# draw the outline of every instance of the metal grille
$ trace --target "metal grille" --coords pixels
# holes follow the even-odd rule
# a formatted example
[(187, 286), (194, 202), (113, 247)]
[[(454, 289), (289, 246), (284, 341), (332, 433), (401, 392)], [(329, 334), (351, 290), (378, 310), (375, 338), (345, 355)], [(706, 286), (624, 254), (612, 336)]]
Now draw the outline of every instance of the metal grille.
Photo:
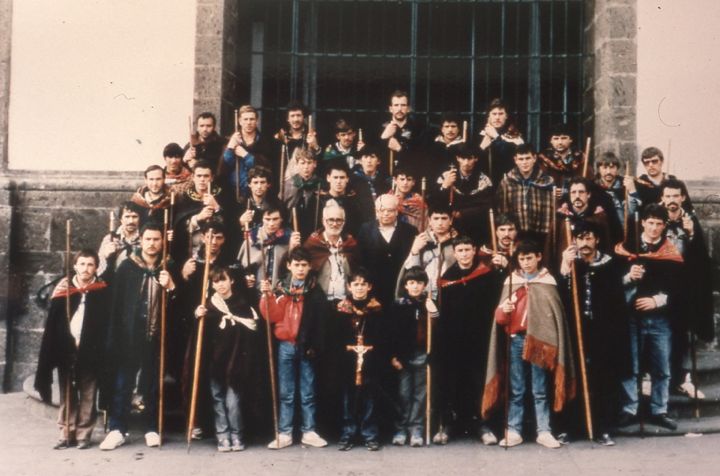
[(328, 128), (341, 115), (364, 127), (383, 122), (389, 95), (394, 89), (407, 89), (415, 114), (430, 124), (437, 123), (441, 112), (459, 111), (475, 130), (483, 126), (485, 109), (492, 98), (501, 97), (506, 101), (519, 127), (529, 141), (539, 147), (545, 145), (544, 135), (552, 123), (568, 122), (579, 139), (581, 135), (584, 23), (584, 3), (580, 0), (437, 1), (309, 0), (240, 0), (244, 13), (241, 27), (252, 31), (247, 77), (250, 97), (263, 113), (263, 122), (272, 126), (283, 122), (285, 105), (292, 99), (302, 100), (318, 117), (317, 124)]

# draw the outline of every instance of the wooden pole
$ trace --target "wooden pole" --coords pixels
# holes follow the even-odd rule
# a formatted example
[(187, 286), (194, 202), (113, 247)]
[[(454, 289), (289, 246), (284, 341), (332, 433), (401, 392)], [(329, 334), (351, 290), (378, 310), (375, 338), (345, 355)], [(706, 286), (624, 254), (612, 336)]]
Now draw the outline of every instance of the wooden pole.
[[(627, 187), (624, 187), (624, 199), (623, 229), (624, 237), (623, 242), (626, 243), (628, 236), (629, 211), (629, 193)], [(630, 166), (629, 161), (626, 161), (626, 176), (633, 177), (630, 173)]]
[(421, 195), (422, 205), (421, 203), (422, 208), (420, 211), (421, 214), (420, 219), (421, 228), (420, 229), (420, 233), (424, 232), (427, 226), (427, 207), (425, 206), (426, 194), (427, 182), (426, 177), (422, 177), (421, 182)]
[[(267, 346), (269, 367), (269, 372), (271, 388), (271, 394), (275, 440), (279, 448), (279, 423), (277, 397), (277, 386), (275, 376), (274, 350), (272, 340), (272, 328), (270, 320), (270, 313), (269, 302), (270, 296), (266, 296), (265, 306)], [(265, 264), (266, 258), (263, 243), (259, 242), (261, 253), (261, 276), (268, 280)], [(270, 279), (272, 283), (272, 275)]]
[[(571, 265), (571, 286), (573, 302), (573, 308), (576, 326), (576, 335), (578, 343), (578, 352), (579, 356), (581, 377), (584, 399), (585, 416), (589, 441), (593, 439), (593, 431), (591, 407), (590, 396), (588, 385), (582, 327), (581, 312), (577, 284), (577, 272), (574, 260)], [(565, 225), (565, 238), (569, 246), (572, 242), (571, 226), (569, 218), (566, 218)]]
[(279, 197), (282, 202), (284, 200), (285, 178), (286, 159), (289, 163), (288, 151), (287, 144), (285, 144), (281, 147), (280, 162), (279, 187)]
[(238, 109), (234, 109), (234, 127), (235, 133), (239, 133), (240, 132), (239, 123), (239, 111)]
[[(554, 255), (556, 250), (557, 236), (557, 202), (556, 195), (557, 187), (553, 185), (552, 190), (552, 197), (551, 202), (553, 205), (550, 216), (550, 245), (549, 249), (550, 253)], [(555, 258), (553, 255), (553, 259)]]
[(496, 228), (494, 216), (494, 212), (491, 207), (489, 210), (489, 218), (491, 234), (491, 241), (493, 254), (497, 254), (497, 247), (498, 249), (497, 243)]
[[(65, 308), (68, 327), (68, 331), (70, 331), (70, 325), (72, 317), (71, 310), (70, 292), (71, 282), (71, 219), (66, 219), (66, 259), (65, 263), (66, 293)], [(65, 387), (65, 438), (68, 444), (70, 443), (70, 416), (71, 394), (73, 367), (72, 362), (67, 369)], [(74, 342), (72, 335), (71, 338)]]
[(308, 119), (308, 132), (312, 131), (313, 129), (313, 115), (311, 114), (309, 114)]
[(693, 385), (694, 413), (695, 420), (699, 420), (700, 416), (700, 407), (698, 397), (698, 390), (697, 367), (697, 337), (694, 331), (690, 331), (690, 335), (691, 343), (690, 341), (691, 359), (691, 377)]
[(359, 142), (364, 142), (363, 137), (363, 132), (362, 128), (359, 128), (358, 131), (358, 138)]
[(588, 168), (591, 144), (591, 139), (589, 136), (586, 141), (585, 149), (584, 154), (584, 160), (583, 164), (582, 177), (587, 177)]
[(317, 230), (319, 226), (320, 199), (321, 185), (320, 183), (317, 184), (316, 199), (315, 207), (314, 220), (314, 227), (313, 231)]
[[(161, 308), (160, 331), (160, 347), (159, 360), (158, 383), (158, 432), (160, 439), (160, 447), (162, 446), (164, 422), (164, 382), (165, 366), (167, 315), (167, 291), (164, 287), (161, 292)], [(167, 271), (168, 242), (167, 237), (168, 232), (169, 210), (165, 208), (164, 212), (163, 233), (162, 270)]]
[[(511, 348), (510, 323), (508, 320), (508, 324), (505, 330), (506, 337), (505, 342), (505, 367), (504, 394), (505, 414), (504, 431), (505, 451), (509, 447), (508, 443), (509, 429), (509, 400), (511, 353)], [(514, 243), (511, 243), (510, 248), (510, 255), (508, 265), (508, 280), (509, 282), (508, 295), (507, 299), (511, 302), (513, 287), (512, 281), (513, 271), (512, 261), (514, 252)]]
[[(426, 445), (430, 445), (431, 441), (430, 434), (431, 434), (432, 412), (432, 370), (430, 362), (430, 358), (432, 350), (432, 319), (429, 312), (427, 312), (426, 323), (426, 407), (425, 411), (426, 415)], [(441, 304), (441, 295), (440, 280), (442, 272), (443, 260), (443, 255), (442, 244), (438, 235), (437, 239), (438, 245), (438, 267), (436, 277), (436, 282), (438, 309), (439, 311)], [(429, 299), (433, 299), (430, 294)]]
[[(197, 334), (194, 361), (193, 382), (187, 431), (187, 448), (189, 452), (192, 439), (192, 433), (195, 423), (195, 419), (201, 362), (204, 327), (205, 321), (203, 317), (198, 320)], [(209, 240), (205, 245), (205, 262), (201, 293), (201, 306), (205, 306), (207, 299), (207, 293), (209, 277), (210, 263), (210, 245)]]
[(394, 152), (391, 148), (391, 150), (389, 150), (389, 161), (388, 165), (389, 169), (389, 176), (392, 177), (394, 176)]
[(296, 207), (292, 207), (292, 221), (293, 231), (295, 232), (299, 232), (298, 220)]
[(468, 126), (468, 122), (464, 120), (463, 122), (462, 139), (464, 143), (467, 143)]
[[(641, 438), (644, 438), (644, 420), (642, 410), (642, 372), (640, 372), (642, 359), (642, 338), (640, 332), (639, 318), (636, 318), (636, 341), (638, 366), (637, 387), (638, 408), (637, 413)], [(639, 214), (636, 210), (634, 214), (634, 229), (635, 235), (634, 239), (635, 243), (635, 253), (638, 258), (641, 252), (641, 246), (640, 225)], [(640, 264), (639, 258), (635, 263)]]

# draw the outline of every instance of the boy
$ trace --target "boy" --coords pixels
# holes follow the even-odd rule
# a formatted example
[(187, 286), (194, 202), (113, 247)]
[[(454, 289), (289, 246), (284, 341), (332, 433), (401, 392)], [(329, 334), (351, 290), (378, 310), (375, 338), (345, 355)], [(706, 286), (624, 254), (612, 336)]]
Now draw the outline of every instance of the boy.
[(314, 280), (309, 279), (310, 265), (310, 257), (307, 251), (301, 248), (296, 248), (289, 254), (287, 266), (290, 273), (288, 279), (277, 289), (277, 296), (273, 295), (270, 280), (261, 281), (261, 294), (260, 309), (263, 316), (274, 324), (273, 331), (278, 342), (277, 353), (277, 370), (279, 385), (279, 436), (268, 445), (268, 449), (280, 449), (290, 446), (293, 442), (292, 432), (296, 399), (295, 394), (296, 384), (299, 384), (300, 405), (302, 412), (302, 444), (314, 447), (324, 447), (328, 443), (316, 433), (315, 365), (314, 358), (321, 349), (323, 325), (321, 321), (329, 312), (326, 297)]
[(426, 224), (427, 216), (427, 206), (426, 202), (420, 194), (413, 191), (416, 184), (415, 173), (409, 168), (404, 166), (400, 166), (395, 169), (394, 175), (393, 186), (394, 194), (398, 197), (399, 203), (399, 220), (409, 224), (420, 230)]
[(359, 430), (368, 451), (376, 451), (380, 449), (378, 438), (379, 431), (375, 413), (375, 407), (379, 349), (378, 347), (381, 336), (381, 305), (376, 299), (369, 296), (372, 286), (369, 280), (369, 273), (361, 268), (349, 274), (347, 282), (348, 297), (337, 304), (337, 338), (332, 341), (337, 343), (335, 355), (340, 359), (340, 380), (342, 400), (342, 426), (338, 449), (343, 452), (353, 448), (353, 439)]
[(505, 281), (500, 303), (495, 312), (496, 325), (492, 328), (482, 408), (483, 418), (487, 418), (492, 408), (500, 401), (504, 386), (506, 358), (504, 339), (499, 339), (498, 326), (502, 326), (509, 340), (509, 406), (505, 431), (506, 435), (500, 442), (501, 446), (511, 447), (522, 443), (522, 428), (527, 376), (531, 374), (531, 389), (536, 417), (537, 443), (548, 448), (560, 448), (560, 443), (551, 435), (549, 402), (546, 394), (548, 379), (552, 380), (554, 391), (554, 411), (561, 411), (566, 401), (574, 397), (575, 391), (574, 368), (568, 339), (567, 324), (555, 280), (545, 267), (541, 267), (542, 254), (540, 245), (532, 241), (520, 241), (513, 257), (516, 269)]
[(243, 390), (249, 384), (250, 370), (256, 366), (246, 361), (259, 353), (258, 315), (250, 304), (247, 293), (241, 293), (233, 289), (235, 281), (231, 277), (230, 268), (215, 265), (210, 272), (210, 279), (214, 293), (206, 306), (199, 305), (194, 312), (197, 319), (206, 319), (205, 347), (207, 351), (206, 368), (209, 378), (213, 404), (217, 448), (219, 452), (240, 451), (245, 449), (243, 441), (243, 419), (241, 409)]
[(404, 290), (403, 295), (394, 305), (391, 337), (393, 345), (390, 362), (393, 368), (399, 372), (399, 389), (400, 417), (396, 423), (396, 432), (392, 440), (393, 445), (402, 446), (406, 444), (408, 433), (410, 436), (410, 446), (419, 447), (423, 445), (423, 420), (427, 394), (426, 381), (426, 366), (428, 362), (427, 345), (427, 330), (428, 316), (435, 320), (439, 315), (437, 307), (427, 292), (428, 274), (421, 268), (416, 266), (409, 269), (402, 278), (401, 285)]

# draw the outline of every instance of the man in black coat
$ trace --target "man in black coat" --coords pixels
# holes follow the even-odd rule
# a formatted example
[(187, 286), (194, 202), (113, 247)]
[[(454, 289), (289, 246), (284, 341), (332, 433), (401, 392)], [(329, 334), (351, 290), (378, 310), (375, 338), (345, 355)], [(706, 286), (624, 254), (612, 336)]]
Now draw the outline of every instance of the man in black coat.
[[(52, 370), (58, 368), (60, 391), (60, 409), (58, 419), (61, 435), (53, 449), (65, 449), (76, 442), (79, 449), (88, 449), (96, 418), (95, 399), (102, 359), (106, 324), (105, 319), (108, 302), (107, 284), (96, 276), (99, 259), (93, 250), (83, 250), (76, 254), (74, 261), (74, 275), (69, 286), (66, 278), (60, 281), (53, 293), (48, 317), (43, 335), (34, 386), (46, 403), (51, 401)], [(70, 316), (65, 308), (69, 299)]]

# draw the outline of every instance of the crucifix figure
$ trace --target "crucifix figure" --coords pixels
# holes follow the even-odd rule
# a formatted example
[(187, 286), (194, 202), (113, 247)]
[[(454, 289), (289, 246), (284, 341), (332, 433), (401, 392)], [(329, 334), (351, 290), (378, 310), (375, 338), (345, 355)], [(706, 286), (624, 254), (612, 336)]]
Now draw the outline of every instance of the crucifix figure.
[(362, 385), (362, 369), (364, 361), (364, 354), (373, 349), (375, 347), (371, 345), (367, 346), (364, 345), (364, 338), (362, 334), (357, 334), (357, 340), (356, 345), (346, 345), (346, 350), (351, 351), (356, 353), (356, 358), (355, 385), (358, 386)]

